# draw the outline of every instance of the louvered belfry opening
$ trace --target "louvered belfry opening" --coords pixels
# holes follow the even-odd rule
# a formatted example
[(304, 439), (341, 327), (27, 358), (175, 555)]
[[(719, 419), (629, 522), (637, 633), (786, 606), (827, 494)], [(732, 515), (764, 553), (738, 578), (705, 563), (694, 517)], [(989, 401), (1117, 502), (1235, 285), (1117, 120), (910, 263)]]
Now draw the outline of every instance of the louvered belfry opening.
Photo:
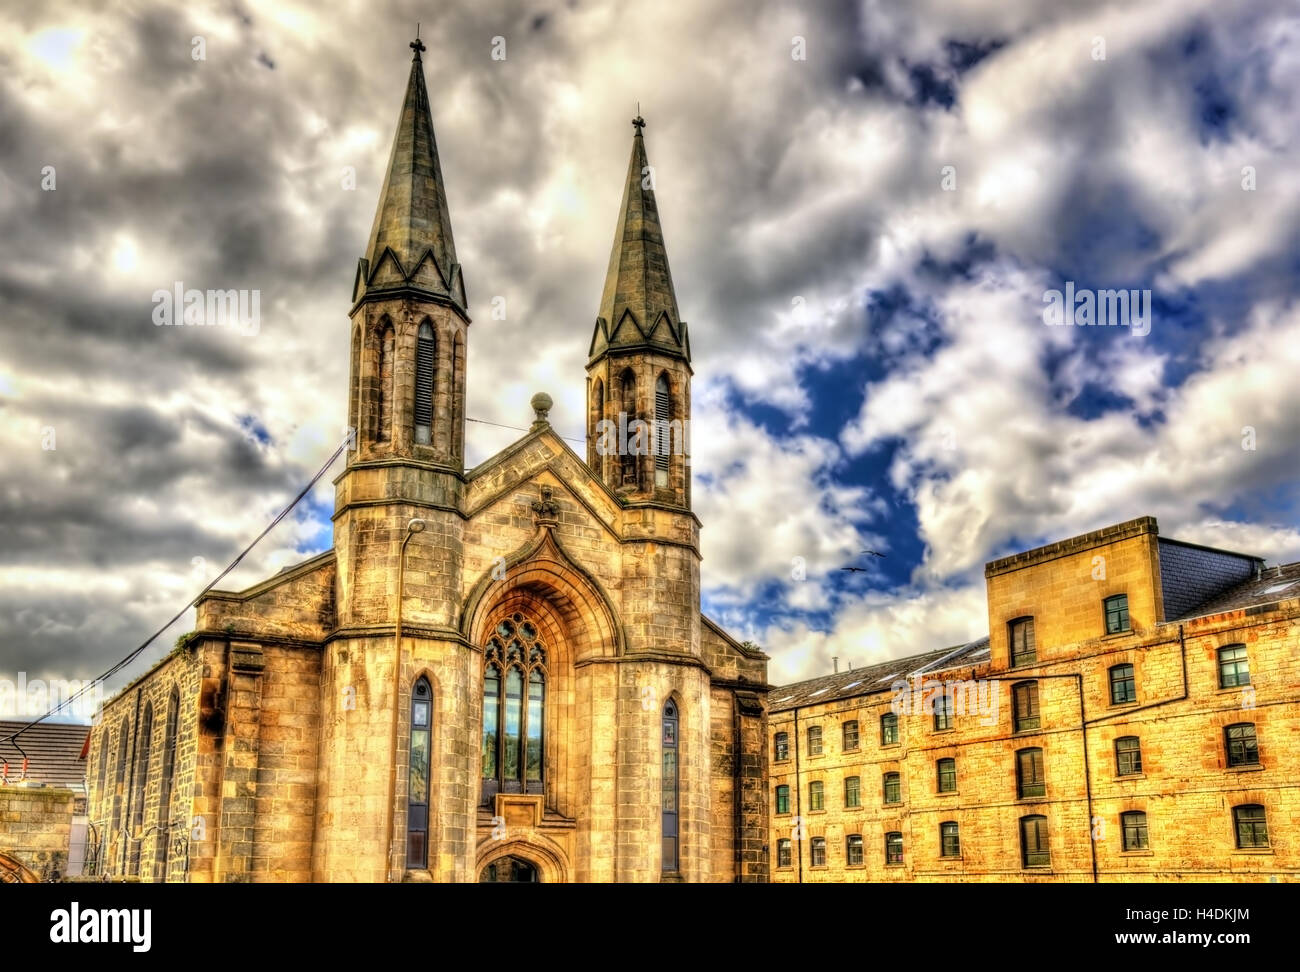
[(415, 443), (420, 444), (429, 444), (431, 440), (434, 392), (434, 376), (436, 352), (436, 344), (431, 324), (427, 320), (420, 325), (417, 338), (414, 419)]
[(669, 483), (669, 457), (671, 446), (670, 424), (672, 417), (669, 384), (666, 375), (660, 375), (656, 383), (655, 394), (654, 462), (656, 487), (667, 487)]

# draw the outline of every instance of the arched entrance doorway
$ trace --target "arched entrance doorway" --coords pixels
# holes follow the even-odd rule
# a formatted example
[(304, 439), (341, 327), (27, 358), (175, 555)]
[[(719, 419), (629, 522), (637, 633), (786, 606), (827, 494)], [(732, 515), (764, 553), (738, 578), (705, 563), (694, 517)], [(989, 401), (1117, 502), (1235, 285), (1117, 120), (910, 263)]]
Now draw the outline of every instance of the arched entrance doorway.
[(539, 869), (531, 862), (519, 857), (511, 856), (504, 856), (494, 860), (482, 869), (479, 879), (479, 883), (540, 883)]

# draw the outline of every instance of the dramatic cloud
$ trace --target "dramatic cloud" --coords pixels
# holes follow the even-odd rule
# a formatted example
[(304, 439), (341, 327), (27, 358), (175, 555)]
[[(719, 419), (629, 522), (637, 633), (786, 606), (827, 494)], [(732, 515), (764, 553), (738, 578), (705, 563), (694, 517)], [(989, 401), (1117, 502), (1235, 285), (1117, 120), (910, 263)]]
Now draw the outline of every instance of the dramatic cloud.
[[(174, 4), (11, 5), (0, 14), (0, 328), (0, 676), (85, 678), (122, 655), (198, 591), (302, 487), (344, 435), (348, 294), (367, 236), (407, 72), (410, 26), (420, 21), (434, 121), (470, 306), (468, 461), (479, 463), (519, 435), (534, 391), (552, 393), (557, 430), (581, 438), (584, 370), (639, 101), (678, 297), (694, 343), (694, 503), (703, 523), (705, 610), (772, 652), (774, 681), (949, 645), (986, 632), (981, 564), (1009, 551), (1145, 513), (1159, 516), (1163, 533), (1283, 560), (1296, 558), (1300, 240), (1300, 18), (1280, 0), (1242, 5), (1168, 0), (1137, 5), (990, 0), (649, 4), (541, 2), (395, 4), (386, 9)], [(1042, 295), (1066, 286), (1152, 290), (1151, 330), (1046, 327)], [(260, 292), (258, 330), (154, 326), (151, 294), (176, 285)], [(239, 588), (330, 544), (330, 477), (223, 586)], [(186, 618), (144, 660), (165, 652)]]

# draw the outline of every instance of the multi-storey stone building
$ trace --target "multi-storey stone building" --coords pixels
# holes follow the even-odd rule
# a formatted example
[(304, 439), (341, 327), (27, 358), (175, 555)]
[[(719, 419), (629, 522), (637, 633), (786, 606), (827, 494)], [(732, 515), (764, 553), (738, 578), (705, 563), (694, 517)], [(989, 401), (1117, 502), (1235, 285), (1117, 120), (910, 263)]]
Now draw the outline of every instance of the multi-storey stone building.
[(352, 288), (349, 417), (357, 439), (337, 480), (333, 548), (242, 592), (210, 592), (197, 606), (197, 628), (171, 655), (107, 704), (93, 735), (89, 766), (92, 812), (108, 873), (177, 881), (765, 881), (765, 658), (700, 615), (699, 522), (691, 510), (688, 438), (691, 368), (686, 324), (679, 318), (639, 118), (587, 367), (588, 445), (585, 461), (549, 426), (549, 396), (535, 395), (532, 431), (476, 468), (464, 469), (466, 352), (470, 323), (417, 41), (406, 94), (370, 239)]
[(1153, 518), (1142, 518), (992, 562), (986, 566), (989, 636), (976, 641), (771, 690), (769, 723), (772, 877), (776, 882), (954, 881), (1222, 881), (1297, 880), (1300, 872), (1300, 564), (1267, 567), (1257, 558), (1161, 538)]

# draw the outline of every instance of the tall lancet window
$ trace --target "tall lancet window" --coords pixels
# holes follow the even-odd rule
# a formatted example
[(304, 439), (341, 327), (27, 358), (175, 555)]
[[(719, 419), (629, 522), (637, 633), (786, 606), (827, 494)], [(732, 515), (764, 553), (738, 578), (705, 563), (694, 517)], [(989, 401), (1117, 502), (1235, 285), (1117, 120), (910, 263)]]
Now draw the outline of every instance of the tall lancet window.
[(464, 421), (462, 412), (464, 396), (463, 391), (463, 380), (465, 365), (464, 341), (461, 334), (457, 333), (454, 337), (450, 359), (451, 374), (448, 395), (451, 426), (451, 453), (459, 458), (463, 452), (463, 441)]
[(544, 792), (545, 743), (545, 711), (547, 679), (547, 649), (541, 641), (537, 626), (521, 614), (516, 613), (498, 623), (488, 643), (485, 657), (482, 751), (482, 802), (489, 805), (497, 792), (539, 794)]
[(656, 487), (667, 487), (669, 483), (669, 456), (671, 448), (671, 403), (668, 378), (661, 373), (656, 383), (655, 395), (654, 460)]
[(664, 706), (662, 722), (662, 872), (675, 873), (680, 870), (678, 822), (679, 818), (678, 711), (674, 701), (670, 698)]
[(376, 398), (378, 420), (375, 438), (380, 442), (390, 442), (392, 437), (393, 401), (394, 331), (392, 325), (388, 323), (381, 332), (379, 346), (378, 375), (378, 387)]
[(423, 321), (419, 327), (417, 339), (414, 414), (414, 430), (415, 442), (419, 444), (429, 444), (431, 439), (434, 393), (434, 377), (436, 354), (436, 344), (432, 327), (428, 321)]
[(422, 676), (414, 685), (411, 700), (407, 836), (407, 867), (422, 869), (428, 867), (428, 837), (429, 825), (432, 697), (430, 683)]
[[(634, 488), (638, 486), (636, 450), (633, 446), (633, 437), (632, 426), (637, 417), (636, 396), (636, 379), (630, 368), (622, 373), (620, 380), (621, 402), (620, 425), (628, 430), (626, 434), (620, 433), (620, 470), (619, 485)], [(627, 442), (621, 441), (626, 438)]]
[(165, 880), (170, 836), (171, 809), (170, 805), (175, 767), (179, 713), (179, 692), (174, 686), (169, 696), (160, 780), (157, 824), (159, 832), (156, 842), (155, 853), (157, 871)]

